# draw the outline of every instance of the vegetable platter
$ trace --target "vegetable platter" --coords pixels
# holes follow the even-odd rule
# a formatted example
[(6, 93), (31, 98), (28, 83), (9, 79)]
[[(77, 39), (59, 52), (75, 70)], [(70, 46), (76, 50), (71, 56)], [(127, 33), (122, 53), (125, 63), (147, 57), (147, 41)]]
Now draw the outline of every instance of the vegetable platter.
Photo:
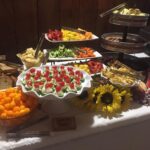
[(70, 47), (70, 48), (64, 45), (59, 45), (59, 46), (55, 48), (50, 50), (47, 50), (45, 51), (49, 51), (49, 60), (52, 61), (60, 61), (69, 60), (67, 61), (71, 60), (69, 61), (74, 60), (80, 60), (94, 58), (101, 58), (102, 56), (99, 52), (94, 50), (94, 49), (87, 47)]

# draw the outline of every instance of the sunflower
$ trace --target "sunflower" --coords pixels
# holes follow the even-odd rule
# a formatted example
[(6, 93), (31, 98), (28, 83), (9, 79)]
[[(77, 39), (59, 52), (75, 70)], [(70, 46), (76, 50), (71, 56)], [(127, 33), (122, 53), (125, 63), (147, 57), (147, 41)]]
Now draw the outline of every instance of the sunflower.
[(119, 89), (117, 89), (112, 85), (106, 84), (108, 85), (101, 85), (97, 88), (94, 89), (92, 93), (92, 90), (89, 94), (89, 100), (91, 100), (95, 105), (96, 110), (100, 110), (105, 113), (114, 113), (121, 109), (121, 95), (118, 90)]
[(121, 106), (122, 110), (127, 110), (131, 104), (132, 100), (132, 95), (130, 91), (131, 90), (125, 89), (127, 90), (123, 90), (120, 92), (121, 96)]
[(119, 88), (109, 84), (105, 84), (107, 85), (100, 85), (100, 86), (96, 88), (92, 88), (89, 90), (88, 91), (88, 98), (82, 97), (82, 99), (79, 98), (74, 101), (75, 102), (74, 104), (79, 107), (85, 108), (89, 110), (95, 111), (99, 111), (103, 112), (103, 114), (107, 116), (110, 115), (114, 115), (122, 110), (127, 110), (127, 107), (128, 109), (132, 100), (132, 95), (129, 89), (125, 89)]

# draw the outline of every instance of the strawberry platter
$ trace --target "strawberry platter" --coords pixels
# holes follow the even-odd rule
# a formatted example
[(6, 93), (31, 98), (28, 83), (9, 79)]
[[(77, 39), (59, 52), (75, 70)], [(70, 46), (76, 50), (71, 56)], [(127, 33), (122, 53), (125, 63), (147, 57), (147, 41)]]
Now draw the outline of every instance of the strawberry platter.
[(91, 87), (91, 78), (89, 74), (81, 70), (75, 68), (71, 66), (65, 66), (61, 65), (57, 66), (52, 66), (44, 65), (46, 66), (36, 67), (30, 68), (29, 70), (22, 72), (19, 76), (16, 84), (17, 86), (21, 86), (23, 92), (29, 95), (35, 96), (36, 97), (40, 99), (50, 99), (48, 100), (54, 99), (52, 100), (59, 99), (66, 99), (74, 97), (79, 95), (85, 90)]

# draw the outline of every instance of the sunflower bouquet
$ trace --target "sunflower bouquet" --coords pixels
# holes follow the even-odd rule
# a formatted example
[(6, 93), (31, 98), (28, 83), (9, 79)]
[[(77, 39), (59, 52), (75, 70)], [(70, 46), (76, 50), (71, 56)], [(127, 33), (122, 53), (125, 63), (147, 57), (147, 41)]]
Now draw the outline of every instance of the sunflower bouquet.
[(84, 99), (79, 99), (78, 101), (78, 105), (88, 109), (91, 110), (97, 111), (101, 111), (102, 113), (109, 114), (113, 114), (119, 112), (123, 110), (127, 110), (129, 107), (132, 101), (132, 95), (130, 89), (124, 88), (119, 88), (115, 86), (110, 84), (105, 84), (107, 85), (99, 85), (98, 87), (92, 88), (88, 91), (88, 96), (87, 98), (83, 100)]

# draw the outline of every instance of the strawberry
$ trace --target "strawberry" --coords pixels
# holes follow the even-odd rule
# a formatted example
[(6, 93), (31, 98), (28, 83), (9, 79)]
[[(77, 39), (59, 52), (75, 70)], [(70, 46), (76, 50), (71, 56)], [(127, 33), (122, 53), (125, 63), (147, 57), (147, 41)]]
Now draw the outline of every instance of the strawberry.
[(78, 85), (81, 85), (81, 81), (79, 80), (78, 79), (75, 83)]
[(62, 88), (63, 87), (65, 86), (65, 82), (59, 82), (59, 84)]
[(75, 77), (75, 82), (79, 82), (80, 83), (81, 82), (81, 78), (77, 77)]
[(47, 35), (50, 40), (62, 40), (62, 32), (59, 30), (55, 30), (57, 29), (53, 30), (49, 30)]
[(35, 68), (32, 68), (28, 71), (32, 74), (35, 73), (36, 69), (35, 71)]
[(75, 79), (76, 81), (80, 81), (82, 79), (79, 77), (75, 77)]
[(46, 71), (49, 71), (50, 67), (49, 69), (49, 66), (45, 66)]
[(45, 86), (45, 88), (52, 88), (53, 86), (53, 84), (51, 83), (47, 83)]
[(65, 74), (60, 73), (60, 77), (63, 79), (65, 75)]
[(70, 83), (69, 85), (71, 89), (74, 89), (75, 87), (74, 83)]
[(95, 61), (90, 61), (89, 60), (88, 65), (90, 69), (91, 74), (92, 73), (95, 73), (100, 72), (103, 67), (102, 63)]
[(60, 66), (61, 70), (64, 70), (65, 67), (64, 66)]
[(31, 77), (31, 76), (28, 72), (25, 77), (25, 80), (29, 80)]
[(39, 84), (41, 86), (45, 85), (44, 84), (44, 82), (40, 81)]
[(50, 73), (49, 71), (46, 71), (43, 76), (46, 78), (48, 78)]
[(53, 74), (56, 75), (60, 74), (59, 73), (58, 70), (53, 70)]
[(61, 86), (56, 86), (56, 92), (60, 92), (62, 88)]
[(50, 33), (47, 34), (48, 38), (48, 39), (52, 40), (53, 38), (52, 39), (52, 34)]
[(69, 76), (74, 76), (75, 75), (73, 71), (72, 70), (69, 74)]
[(52, 80), (52, 78), (48, 77), (46, 79), (48, 82)]
[(71, 71), (72, 73), (73, 69), (72, 67), (68, 67), (67, 69), (70, 73)]
[(34, 78), (35, 81), (39, 79), (40, 77), (36, 75)]
[(66, 74), (66, 70), (62, 70), (61, 73), (65, 75)]
[(57, 70), (57, 66), (52, 66), (53, 71), (54, 70)]
[(32, 86), (32, 82), (31, 81), (27, 81), (27, 86)]
[(75, 73), (77, 77), (82, 78), (83, 78), (83, 73), (79, 71), (76, 71)]
[(28, 71), (26, 74), (27, 77), (30, 77), (31, 75)]
[(42, 74), (40, 70), (37, 70), (36, 75), (36, 76), (40, 77)]
[(55, 77), (56, 82), (61, 82), (62, 80), (62, 78), (61, 78), (57, 76), (58, 77)]
[(69, 77), (70, 76), (65, 75), (64, 78), (64, 79), (66, 83), (70, 83), (71, 81)]
[(80, 73), (80, 71), (78, 70), (74, 72), (76, 73), (74, 74), (79, 75)]
[(37, 82), (35, 82), (34, 85), (35, 88), (39, 88), (39, 83)]

